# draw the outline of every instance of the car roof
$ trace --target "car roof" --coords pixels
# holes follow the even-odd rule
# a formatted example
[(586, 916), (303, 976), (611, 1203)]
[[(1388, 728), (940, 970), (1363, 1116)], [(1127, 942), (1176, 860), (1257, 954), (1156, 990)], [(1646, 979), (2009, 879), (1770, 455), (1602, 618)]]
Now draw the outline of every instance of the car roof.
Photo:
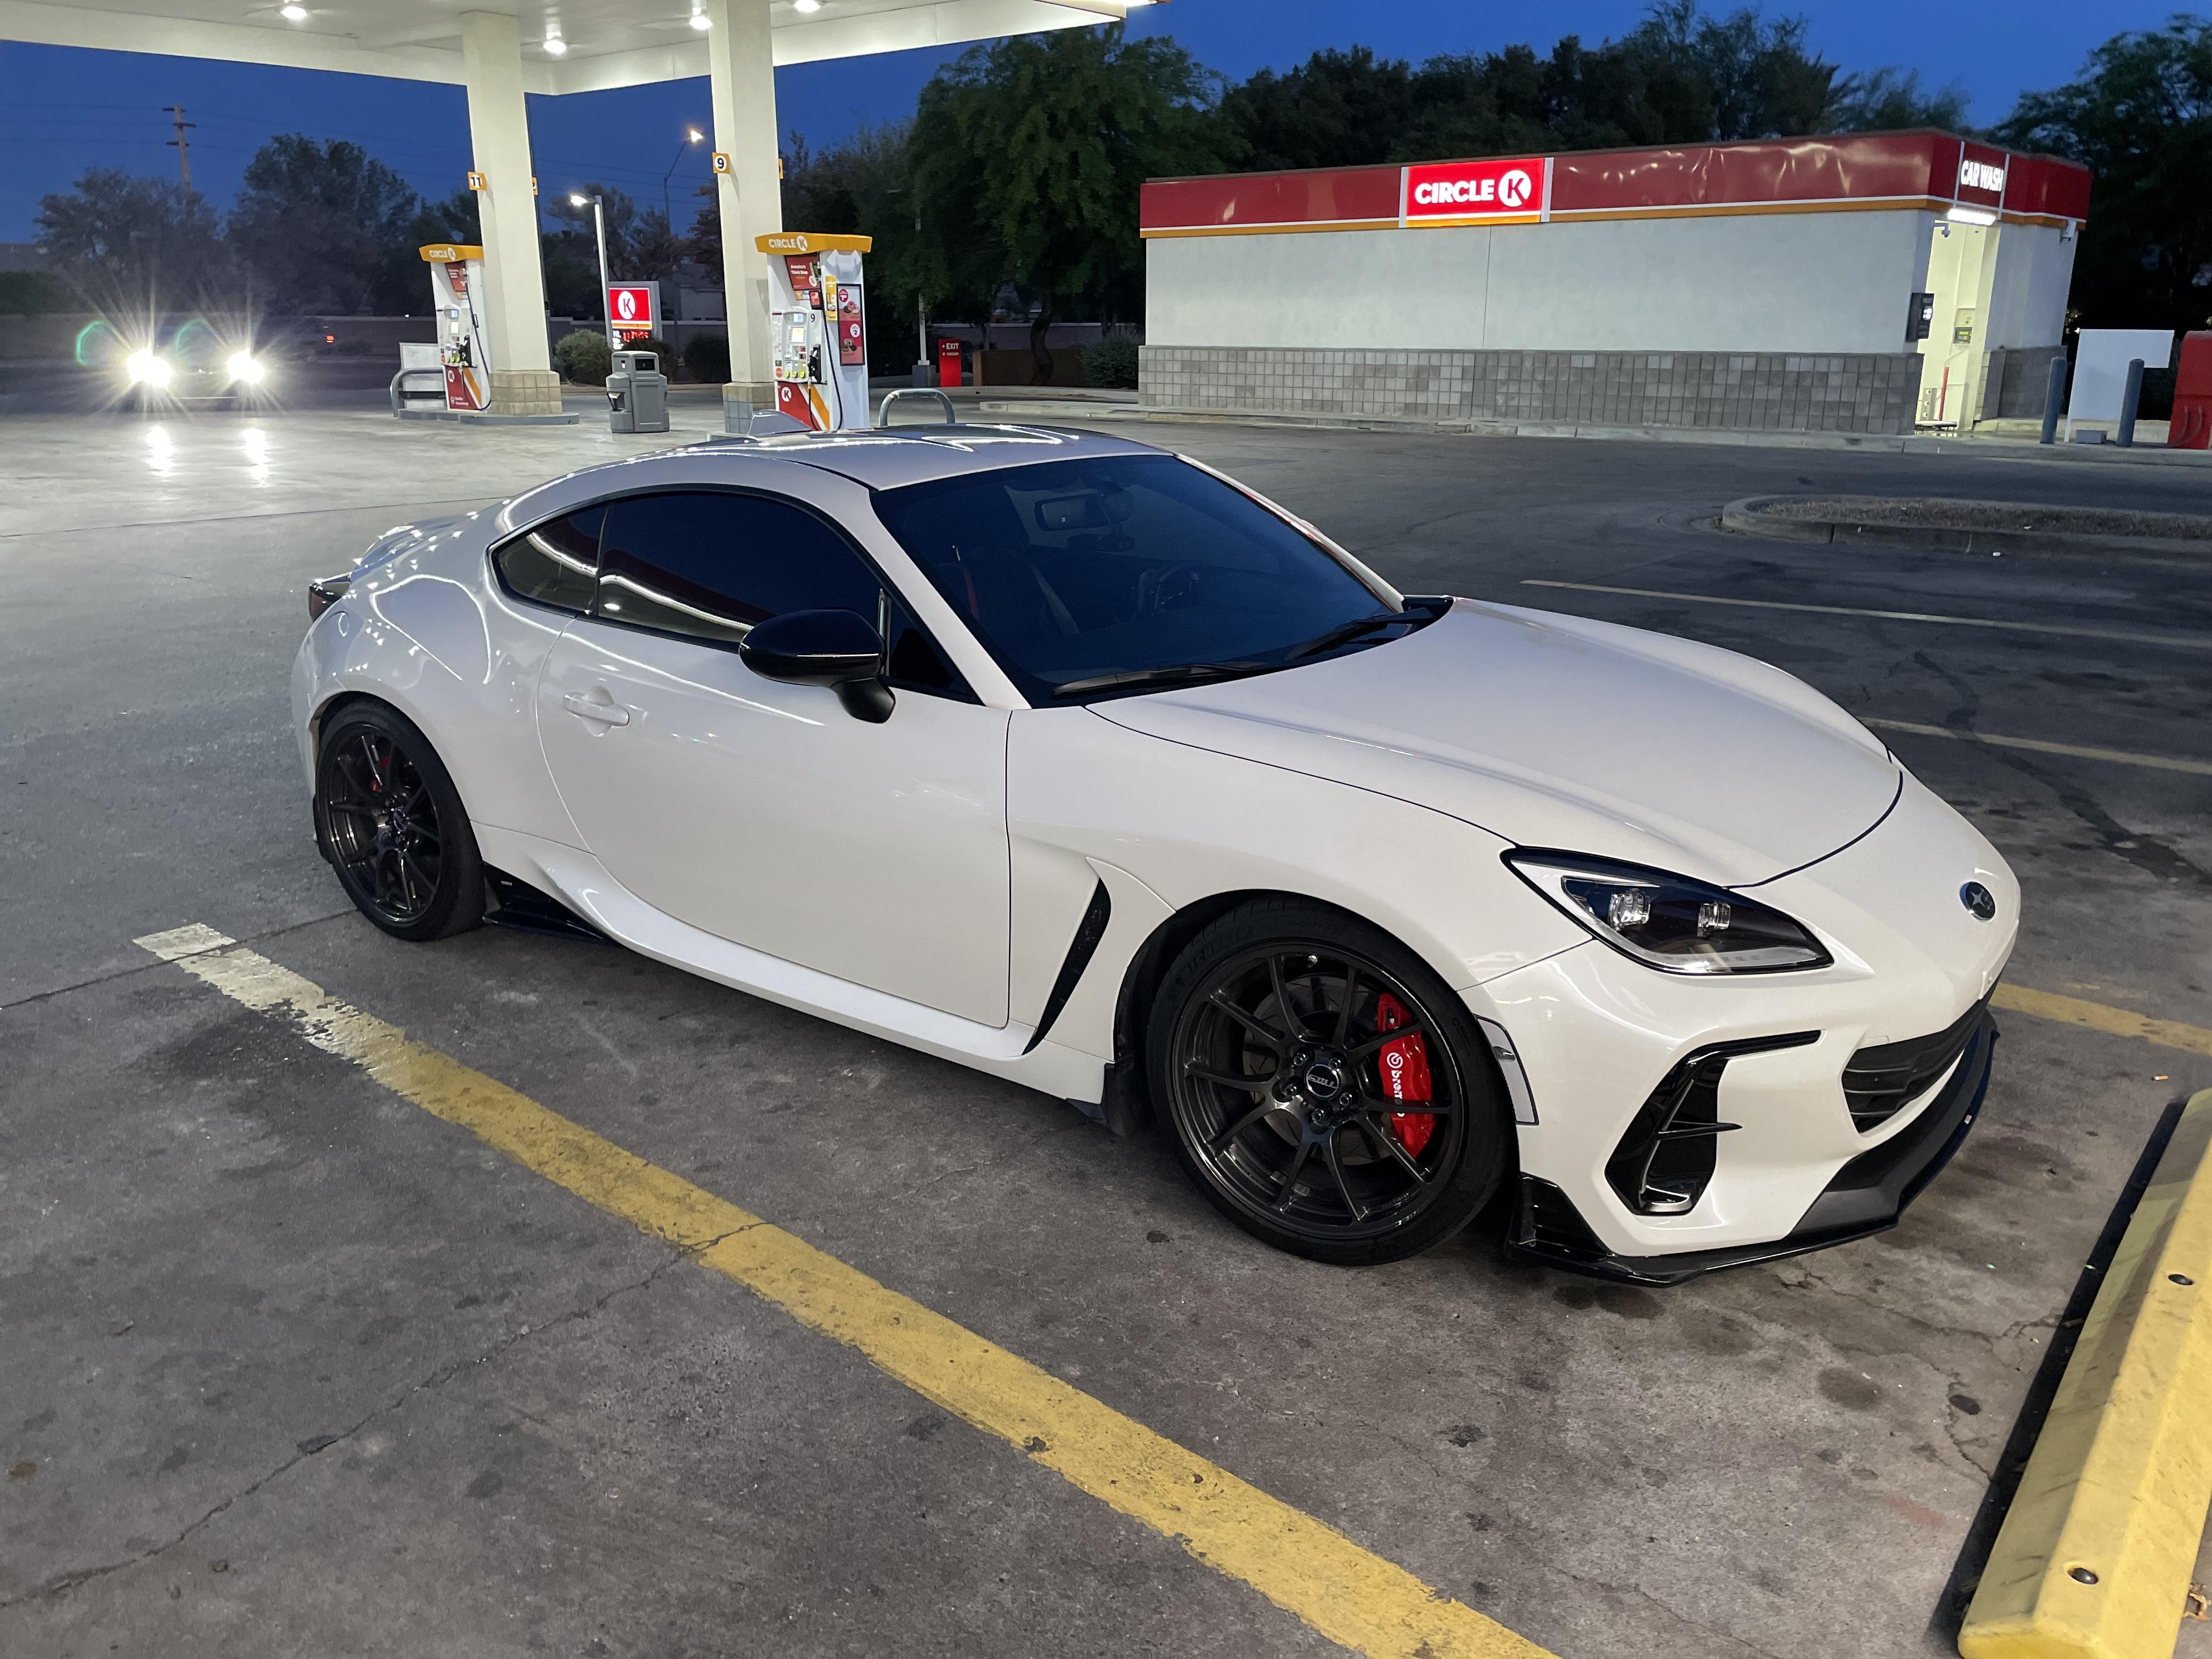
[(965, 474), (1060, 460), (1164, 453), (1154, 447), (1118, 437), (1068, 428), (1006, 424), (959, 423), (828, 433), (791, 433), (756, 439), (714, 440), (676, 452), (688, 456), (730, 458), (734, 472), (747, 457), (767, 457), (805, 464), (841, 475), (872, 489), (886, 489)]

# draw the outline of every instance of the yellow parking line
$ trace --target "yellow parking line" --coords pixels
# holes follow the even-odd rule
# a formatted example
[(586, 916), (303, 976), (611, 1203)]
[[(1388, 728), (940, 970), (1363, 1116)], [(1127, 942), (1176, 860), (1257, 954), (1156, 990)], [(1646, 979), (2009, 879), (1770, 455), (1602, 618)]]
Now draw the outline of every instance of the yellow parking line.
[(1992, 999), (1995, 1006), (2046, 1019), (2079, 1025), (2116, 1035), (2136, 1037), (2172, 1048), (2212, 1057), (2212, 1030), (2147, 1016), (2135, 1012), (2057, 994), (2001, 982)]
[(1655, 590), (1554, 580), (1525, 579), (1519, 585), (1700, 604), (1796, 612), (1847, 616), (2119, 641), (2191, 650), (2212, 650), (2212, 638), (2172, 635), (2151, 635), (2088, 626), (2030, 623), (1943, 614), (1755, 599), (1668, 590)]
[(2203, 775), (2212, 777), (2212, 763), (2094, 747), (2075, 745), (2040, 739), (1990, 734), (1912, 722), (1859, 716), (1860, 722), (1870, 728), (2038, 752)]
[(247, 1007), (288, 1017), (312, 1044), (352, 1061), (394, 1093), (471, 1132), (509, 1158), (752, 1291), (811, 1329), (854, 1348), (893, 1378), (1050, 1468), (1108, 1505), (1168, 1537), (1206, 1565), (1246, 1583), (1335, 1643), (1380, 1659), (1550, 1659), (1542, 1649), (1294, 1508), (771, 1224), (644, 1160), (325, 991), (212, 929), (193, 924), (135, 941)]
[(2212, 1090), (2190, 1100), (2103, 1279), (1964, 1621), (1958, 1646), (1965, 1659), (2148, 1659), (2172, 1654), (2212, 1493)]

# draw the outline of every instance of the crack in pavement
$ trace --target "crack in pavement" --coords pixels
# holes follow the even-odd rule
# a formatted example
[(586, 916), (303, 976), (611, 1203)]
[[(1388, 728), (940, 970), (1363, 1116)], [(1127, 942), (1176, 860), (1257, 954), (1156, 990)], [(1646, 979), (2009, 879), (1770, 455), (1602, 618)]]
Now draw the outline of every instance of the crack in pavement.
[(670, 1255), (641, 1279), (616, 1286), (584, 1308), (570, 1310), (541, 1324), (514, 1331), (482, 1353), (449, 1364), (412, 1383), (337, 1434), (306, 1442), (313, 1450), (299, 1450), (243, 1487), (220, 1499), (165, 1541), (120, 1559), (65, 1572), (13, 1596), (0, 1598), (0, 1611), (58, 1598), (91, 1582), (158, 1558), (185, 1541), (238, 1503), (258, 1493), (299, 1464), (352, 1438), (373, 1423), (401, 1410), (420, 1395), (436, 1391), (462, 1372), (498, 1360), (520, 1345), (550, 1332), (591, 1320), (618, 1297), (647, 1288), (674, 1266), (696, 1260), (700, 1254), (749, 1227), (737, 1229), (692, 1246), (671, 1249)]
[(1641, 1586), (1620, 1584), (1562, 1567), (1559, 1571), (1569, 1580), (1585, 1588), (1638, 1598), (1674, 1622), (1726, 1643), (1760, 1659), (1784, 1659), (1784, 1656), (1744, 1638), (1692, 1619), (1672, 1607)]
[[(2130, 830), (2116, 819), (2092, 793), (2027, 757), (2022, 751), (1996, 745), (1984, 745), (1997, 761), (2040, 785), (2095, 835), (2103, 849), (2162, 882), (2185, 882), (2205, 891), (2212, 891), (2212, 873), (2157, 837)], [(1940, 723), (1953, 730), (1978, 736), (1974, 722), (1978, 712), (1979, 697), (1962, 678), (1939, 664), (1926, 650), (1916, 652), (1912, 660), (1948, 684), (1962, 700), (1962, 706), (1942, 717)]]

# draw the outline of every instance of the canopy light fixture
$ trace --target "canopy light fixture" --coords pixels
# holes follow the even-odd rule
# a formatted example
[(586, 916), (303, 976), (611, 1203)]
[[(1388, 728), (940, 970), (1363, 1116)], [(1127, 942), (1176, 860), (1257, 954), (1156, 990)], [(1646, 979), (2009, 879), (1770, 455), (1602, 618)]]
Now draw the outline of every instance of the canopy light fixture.
[(306, 5), (296, 3), (288, 3), (280, 8), (279, 14), (282, 18), (289, 22), (295, 24), (306, 21), (310, 15)]
[(822, 9), (822, 0), (793, 0), (794, 9), (804, 15), (811, 15)]
[(1998, 214), (1992, 210), (1955, 204), (1948, 209), (1945, 217), (1951, 222), (1982, 227), (1995, 225), (1998, 221)]
[(565, 54), (568, 49), (567, 42), (558, 34), (548, 34), (544, 42), (544, 49), (550, 55), (558, 57)]
[(692, 28), (698, 31), (704, 32), (711, 28), (712, 25), (711, 20), (704, 11), (695, 9), (690, 15), (690, 23)]

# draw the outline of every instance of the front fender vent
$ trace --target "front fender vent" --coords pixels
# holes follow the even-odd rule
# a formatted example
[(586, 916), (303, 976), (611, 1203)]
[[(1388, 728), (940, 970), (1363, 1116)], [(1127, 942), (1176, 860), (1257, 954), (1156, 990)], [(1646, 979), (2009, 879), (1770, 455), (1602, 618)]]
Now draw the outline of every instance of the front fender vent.
[(1819, 1032), (1810, 1031), (1708, 1045), (1692, 1052), (1669, 1069), (1632, 1121), (1605, 1167), (1607, 1182), (1630, 1211), (1648, 1216), (1688, 1213), (1700, 1199), (1717, 1167), (1717, 1137), (1741, 1127), (1717, 1120), (1717, 1089), (1729, 1060), (1739, 1055), (1806, 1046), (1818, 1041)]

